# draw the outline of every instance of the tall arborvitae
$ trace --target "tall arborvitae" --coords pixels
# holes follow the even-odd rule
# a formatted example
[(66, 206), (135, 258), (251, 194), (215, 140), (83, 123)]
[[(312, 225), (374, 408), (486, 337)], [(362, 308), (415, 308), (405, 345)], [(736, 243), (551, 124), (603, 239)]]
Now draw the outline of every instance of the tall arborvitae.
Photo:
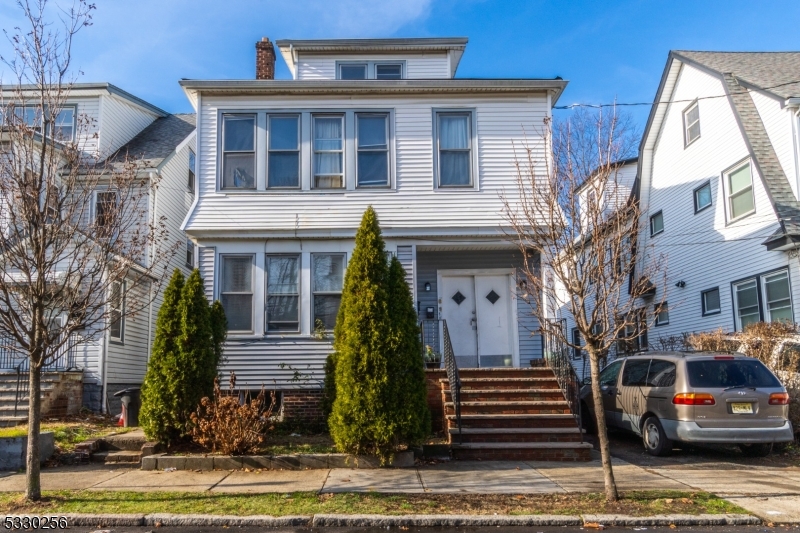
[(163, 303), (158, 313), (154, 343), (145, 378), (141, 390), (141, 398), (140, 423), (148, 439), (167, 443), (178, 436), (174, 390), (173, 382), (177, 379), (176, 371), (178, 364), (178, 348), (176, 343), (181, 329), (181, 316), (178, 309), (185, 278), (180, 270), (176, 269), (164, 293)]
[(398, 435), (401, 441), (407, 444), (419, 444), (430, 434), (431, 427), (430, 414), (427, 403), (427, 390), (418, 319), (410, 289), (405, 279), (405, 271), (397, 258), (393, 257), (390, 264), (388, 281), (389, 313), (391, 329), (389, 358), (390, 374), (393, 378), (390, 396), (386, 401), (394, 401), (398, 424)]
[(399, 407), (402, 401), (394, 384), (396, 363), (390, 360), (396, 355), (394, 347), (400, 344), (391, 339), (398, 336), (391, 324), (388, 287), (389, 270), (385, 256), (384, 244), (375, 211), (370, 206), (365, 213), (356, 236), (356, 245), (347, 267), (344, 283), (341, 305), (334, 334), (336, 396), (329, 422), (330, 432), (339, 450), (354, 453), (375, 453), (385, 461), (391, 457), (397, 445), (403, 443), (409, 427), (414, 426), (406, 418), (407, 407)]
[(210, 317), (211, 313), (209, 303), (205, 295), (203, 283), (199, 270), (195, 269), (187, 279), (183, 289), (178, 308), (181, 321), (180, 335), (177, 343), (180, 365), (178, 371), (182, 378), (175, 381), (176, 387), (174, 391), (179, 409), (180, 420), (187, 425), (190, 413), (196, 409), (203, 397), (213, 395), (213, 386), (217, 371), (213, 333)]
[(215, 369), (222, 363), (223, 353), (223, 347), (227, 337), (227, 320), (224, 309), (220, 301), (216, 300), (212, 305), (210, 311), (210, 316), (214, 353), (215, 357), (213, 363)]

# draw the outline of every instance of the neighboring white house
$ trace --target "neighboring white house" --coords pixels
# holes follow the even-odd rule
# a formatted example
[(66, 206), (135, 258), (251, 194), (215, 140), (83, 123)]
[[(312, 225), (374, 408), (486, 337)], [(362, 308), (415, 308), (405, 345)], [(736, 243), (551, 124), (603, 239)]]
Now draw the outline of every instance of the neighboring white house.
[(738, 331), (756, 321), (800, 320), (800, 273), (796, 247), (800, 244), (800, 117), (800, 52), (750, 53), (675, 51), (670, 53), (640, 147), (639, 168), (641, 199), (649, 223), (639, 242), (646, 254), (662, 254), (667, 259), (668, 277), (664, 294), (657, 295), (656, 302), (666, 301), (669, 309), (657, 316), (648, 336), (650, 346), (660, 346), (662, 340), (688, 332), (713, 330)]
[[(195, 266), (196, 258), (194, 246), (179, 227), (194, 200), (194, 114), (172, 115), (108, 83), (81, 83), (72, 86), (57, 120), (57, 127), (62, 138), (76, 143), (88, 157), (110, 162), (120, 159), (126, 154), (141, 162), (141, 175), (153, 179), (160, 175), (160, 180), (155, 194), (150, 195), (145, 223), (152, 224), (164, 217), (170, 240), (181, 251), (172, 259), (166, 274), (167, 278), (175, 267), (187, 273)], [(148, 311), (115, 321), (99, 338), (93, 338), (77, 346), (69, 355), (62, 358), (53, 366), (54, 370), (81, 370), (83, 374), (83, 405), (95, 411), (105, 410), (114, 402), (113, 393), (124, 388), (142, 384), (155, 330), (155, 322), (161, 301), (160, 293), (155, 298)], [(95, 216), (110, 192), (104, 188), (95, 193), (91, 216)], [(7, 351), (0, 359), (0, 369), (14, 368), (18, 361)], [(126, 301), (123, 297), (109, 304), (124, 307)], [(33, 119), (34, 111), (32, 107), (24, 116)], [(145, 265), (151, 254), (146, 253), (142, 260)], [(3, 406), (0, 410), (0, 419), (4, 416)]]
[(560, 79), (460, 79), (454, 77), (468, 40), (457, 38), (425, 39), (315, 40), (283, 40), (276, 43), (292, 74), (293, 80), (273, 80), (275, 51), (268, 39), (256, 44), (257, 80), (184, 80), (180, 83), (198, 113), (197, 199), (183, 227), (199, 247), (199, 260), (209, 299), (220, 299), (230, 323), (223, 372), (235, 371), (241, 388), (273, 387), (283, 391), (284, 408), (300, 397), (313, 399), (322, 379), (322, 366), (331, 349), (330, 339), (315, 338), (316, 325), (333, 330), (345, 273), (362, 213), (371, 204), (377, 211), (388, 250), (403, 262), (421, 320), (446, 320), (460, 367), (526, 366), (541, 355), (541, 341), (528, 307), (516, 294), (516, 268), (522, 259), (504, 233), (503, 192), (513, 201), (517, 194), (515, 151), (527, 143), (542, 166), (549, 160), (543, 142), (547, 117), (567, 83)]

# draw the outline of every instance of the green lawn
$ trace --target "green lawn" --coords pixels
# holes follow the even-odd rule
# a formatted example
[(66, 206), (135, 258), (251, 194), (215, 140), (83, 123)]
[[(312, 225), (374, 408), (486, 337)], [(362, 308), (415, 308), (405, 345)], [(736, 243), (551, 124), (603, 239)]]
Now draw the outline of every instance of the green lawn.
[(24, 503), (19, 493), (0, 493), (0, 512), (29, 513), (167, 513), (183, 514), (187, 513), (245, 515), (263, 514), (276, 516), (327, 513), (366, 514), (561, 514), (578, 515), (590, 513), (615, 513), (642, 516), (667, 513), (695, 514), (746, 513), (742, 509), (711, 494), (670, 491), (642, 491), (625, 493), (621, 501), (611, 504), (606, 502), (602, 494), (480, 495), (476, 494), (390, 494), (368, 493), (320, 494), (309, 492), (301, 492), (289, 494), (260, 494), (254, 495), (174, 492), (153, 492), (46, 491), (42, 502), (33, 505)]

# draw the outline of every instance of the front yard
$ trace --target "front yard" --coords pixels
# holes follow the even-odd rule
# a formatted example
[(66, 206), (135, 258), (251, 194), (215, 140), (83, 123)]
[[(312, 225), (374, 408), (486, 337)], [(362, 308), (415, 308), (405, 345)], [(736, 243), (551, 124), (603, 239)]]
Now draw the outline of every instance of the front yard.
[[(62, 419), (48, 419), (41, 422), (41, 432), (54, 431), (55, 443), (61, 453), (72, 452), (76, 444), (88, 439), (101, 437), (116, 433), (127, 433), (131, 428), (118, 427), (115, 420), (110, 417), (99, 415), (88, 415), (84, 417), (79, 416)], [(0, 437), (17, 437), (26, 436), (28, 429), (27, 425), (6, 428), (0, 428)]]
[(299, 492), (288, 494), (227, 494), (172, 492), (49, 491), (44, 493), (44, 500), (37, 504), (22, 503), (18, 493), (0, 493), (0, 512), (21, 514), (48, 513), (94, 513), (98, 514), (121, 513), (149, 514), (154, 513), (234, 515), (270, 515), (275, 516), (320, 514), (325, 513), (404, 515), (409, 514), (462, 514), (481, 515), (504, 514), (523, 515), (554, 514), (565, 515), (602, 514), (622, 514), (640, 516), (671, 513), (696, 515), (703, 514), (746, 513), (740, 508), (711, 494), (700, 492), (662, 491), (640, 491), (624, 493), (622, 499), (614, 504), (606, 502), (603, 494), (526, 494), (508, 495), (486, 494), (404, 494), (356, 493), (320, 494), (313, 492)]

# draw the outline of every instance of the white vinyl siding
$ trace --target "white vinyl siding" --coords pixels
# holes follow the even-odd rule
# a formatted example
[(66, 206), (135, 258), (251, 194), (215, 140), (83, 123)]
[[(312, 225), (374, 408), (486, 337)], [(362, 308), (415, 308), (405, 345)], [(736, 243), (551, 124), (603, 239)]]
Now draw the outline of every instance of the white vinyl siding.
[(784, 106), (784, 101), (764, 94), (760, 92), (751, 90), (749, 93), (753, 100), (777, 156), (782, 169), (789, 180), (796, 198), (800, 198), (800, 192), (798, 188), (798, 180), (800, 180), (800, 170), (797, 169), (800, 162), (800, 145), (796, 144), (800, 135), (800, 119), (794, 114), (798, 111), (797, 107)]
[[(156, 114), (130, 104), (118, 97), (110, 95), (100, 96), (101, 104), (100, 116), (99, 147), (100, 153), (103, 158), (111, 155), (145, 128), (158, 118)], [(130, 154), (131, 157), (136, 157), (136, 154)]]
[(338, 78), (337, 65), (360, 63), (366, 65), (371, 64), (397, 64), (404, 63), (404, 79), (441, 79), (450, 78), (450, 66), (446, 52), (437, 53), (431, 52), (422, 54), (407, 53), (401, 54), (357, 55), (339, 55), (335, 56), (325, 55), (301, 54), (298, 59), (296, 79), (301, 80), (334, 80)]
[[(533, 160), (544, 163), (546, 156), (543, 143), (539, 141), (544, 120), (548, 116), (547, 99), (543, 93), (524, 97), (495, 97), (427, 96), (394, 98), (389, 102), (384, 98), (363, 97), (356, 102), (348, 98), (270, 98), (269, 109), (314, 109), (344, 112), (389, 111), (392, 115), (392, 188), (357, 190), (354, 165), (345, 165), (347, 188), (334, 195), (308, 193), (311, 189), (311, 157), (302, 157), (303, 192), (284, 194), (246, 194), (229, 197), (217, 191), (217, 136), (221, 111), (252, 110), (257, 100), (203, 96), (198, 137), (198, 203), (186, 225), (190, 233), (208, 231), (238, 233), (244, 228), (259, 228), (277, 232), (331, 231), (337, 228), (356, 228), (365, 209), (371, 204), (379, 214), (382, 225), (400, 230), (407, 228), (423, 228), (427, 231), (451, 231), (455, 228), (483, 229), (496, 228), (502, 221), (503, 202), (500, 196), (504, 192), (512, 203), (517, 194), (515, 163), (515, 148), (526, 142), (531, 147)], [(455, 106), (474, 108), (478, 165), (475, 171), (476, 188), (450, 189), (441, 195), (434, 184), (433, 125), (433, 109)], [(311, 122), (306, 123), (304, 115), (303, 132), (304, 153), (310, 154)], [(346, 138), (346, 152), (355, 158), (355, 144)], [(391, 104), (393, 112), (386, 109)]]

